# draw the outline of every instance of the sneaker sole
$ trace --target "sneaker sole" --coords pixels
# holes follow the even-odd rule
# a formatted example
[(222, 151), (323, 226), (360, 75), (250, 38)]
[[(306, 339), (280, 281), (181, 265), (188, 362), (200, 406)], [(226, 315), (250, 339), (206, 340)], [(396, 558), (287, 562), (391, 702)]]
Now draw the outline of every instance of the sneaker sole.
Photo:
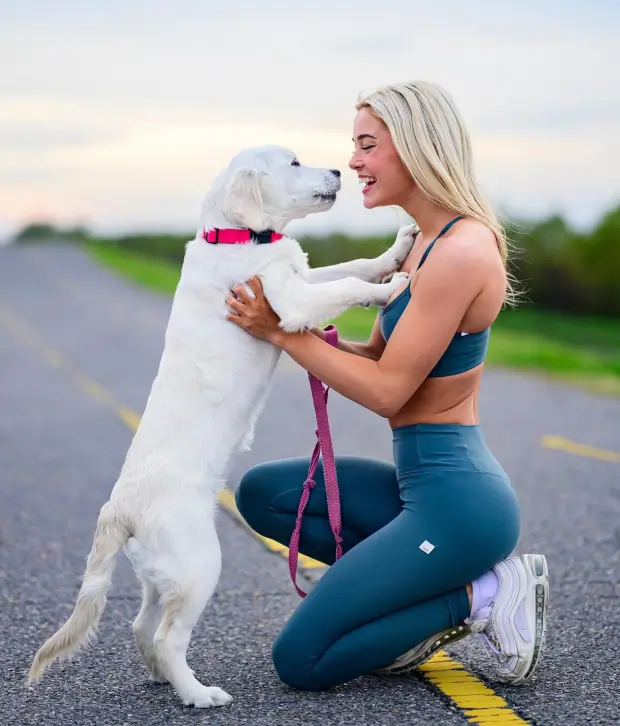
[(531, 678), (539, 662), (544, 649), (547, 621), (548, 602), (549, 598), (548, 569), (546, 558), (542, 555), (523, 555), (520, 559), (528, 574), (528, 591), (526, 595), (526, 607), (534, 610), (534, 642), (531, 659), (523, 673), (515, 676), (507, 673), (499, 673), (499, 681), (513, 685), (522, 684)]
[(412, 649), (388, 666), (374, 671), (375, 674), (384, 675), (396, 675), (405, 674), (415, 669), (427, 661), (437, 652), (443, 649), (446, 645), (458, 641), (471, 634), (469, 627), (463, 625), (448, 629), (428, 639), (418, 646)]

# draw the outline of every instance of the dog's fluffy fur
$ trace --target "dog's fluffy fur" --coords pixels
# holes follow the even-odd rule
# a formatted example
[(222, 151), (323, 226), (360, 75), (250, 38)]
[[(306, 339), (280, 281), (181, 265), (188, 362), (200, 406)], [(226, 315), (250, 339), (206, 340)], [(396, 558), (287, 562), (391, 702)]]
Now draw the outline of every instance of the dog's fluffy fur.
[[(52, 661), (68, 657), (93, 636), (104, 608), (117, 554), (123, 547), (143, 586), (143, 603), (133, 626), (136, 644), (154, 681), (170, 681), (184, 703), (205, 707), (230, 703), (231, 697), (219, 688), (203, 686), (185, 662), (192, 630), (215, 589), (221, 569), (221, 553), (214, 522), (217, 494), (224, 485), (235, 452), (250, 446), (254, 424), (263, 406), (280, 351), (228, 322), (225, 299), (233, 285), (259, 275), (267, 297), (289, 332), (317, 325), (355, 305), (384, 305), (405, 279), (398, 272), (388, 284), (379, 282), (398, 268), (412, 247), (413, 227), (402, 228), (393, 246), (376, 259), (367, 259), (311, 270), (297, 241), (286, 237), (273, 244), (207, 244), (199, 234), (187, 245), (181, 278), (174, 297), (162, 359), (140, 424), (108, 502), (102, 506), (76, 607), (66, 623), (38, 650), (29, 672), (29, 683), (39, 678)], [(338, 172), (297, 165), (293, 153), (276, 146), (243, 151), (215, 181), (202, 206), (202, 227), (270, 229), (282, 232), (289, 221), (332, 207), (340, 184)]]

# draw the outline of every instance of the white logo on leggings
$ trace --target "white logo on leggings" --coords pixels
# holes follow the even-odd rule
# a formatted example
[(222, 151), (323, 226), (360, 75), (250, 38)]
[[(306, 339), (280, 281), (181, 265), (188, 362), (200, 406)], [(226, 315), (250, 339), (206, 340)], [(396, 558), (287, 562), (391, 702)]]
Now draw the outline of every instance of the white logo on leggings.
[(418, 547), (427, 554), (429, 554), (434, 550), (435, 546), (426, 540)]

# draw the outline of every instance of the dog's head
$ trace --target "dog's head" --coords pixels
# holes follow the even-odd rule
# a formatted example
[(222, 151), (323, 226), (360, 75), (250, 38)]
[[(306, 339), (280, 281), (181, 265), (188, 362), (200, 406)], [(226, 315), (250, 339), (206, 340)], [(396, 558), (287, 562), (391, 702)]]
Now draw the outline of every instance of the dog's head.
[(244, 150), (234, 157), (230, 165), (216, 180), (208, 197), (208, 212), (219, 214), (234, 225), (259, 231), (269, 229), (280, 231), (292, 220), (302, 218), (313, 212), (325, 211), (332, 207), (341, 185), (339, 171), (305, 166), (300, 163), (293, 152), (281, 147), (267, 146)]

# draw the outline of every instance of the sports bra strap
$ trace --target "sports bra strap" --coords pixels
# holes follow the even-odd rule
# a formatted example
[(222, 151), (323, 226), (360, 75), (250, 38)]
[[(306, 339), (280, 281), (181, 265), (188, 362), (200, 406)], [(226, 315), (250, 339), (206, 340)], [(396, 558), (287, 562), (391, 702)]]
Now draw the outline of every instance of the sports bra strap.
[(447, 223), (437, 236), (430, 244), (425, 251), (418, 265), (417, 269), (419, 269), (425, 261), (430, 251), (437, 240), (443, 235), (458, 221), (464, 218), (463, 216), (458, 216)]

